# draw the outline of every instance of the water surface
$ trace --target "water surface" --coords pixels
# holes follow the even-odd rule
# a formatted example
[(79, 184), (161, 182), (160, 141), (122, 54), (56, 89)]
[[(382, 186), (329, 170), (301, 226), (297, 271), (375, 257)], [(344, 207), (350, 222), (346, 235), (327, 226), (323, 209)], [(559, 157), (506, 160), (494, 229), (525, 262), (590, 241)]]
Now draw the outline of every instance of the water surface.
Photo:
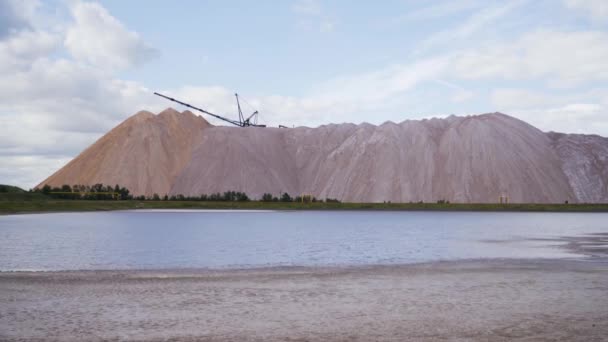
[(520, 213), (333, 211), (234, 212), (218, 211), (115, 211), (88, 213), (58, 213), (4, 216), (0, 217), (0, 271), (25, 270), (64, 270), (178, 268), (229, 268), (285, 266), (354, 265), (410, 263), (444, 260), (491, 258), (581, 258), (574, 252), (561, 246), (559, 238), (601, 233), (608, 233), (608, 213)]

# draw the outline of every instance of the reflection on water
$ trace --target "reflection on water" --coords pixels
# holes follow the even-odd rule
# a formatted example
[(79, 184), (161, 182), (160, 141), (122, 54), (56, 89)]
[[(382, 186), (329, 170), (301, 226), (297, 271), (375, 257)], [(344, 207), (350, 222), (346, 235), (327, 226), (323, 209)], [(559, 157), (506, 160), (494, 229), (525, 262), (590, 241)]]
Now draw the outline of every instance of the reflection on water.
[[(608, 214), (549, 213), (409, 212), (247, 212), (203, 211), (171, 212), (122, 211), (118, 212), (20, 215), (0, 217), (0, 270), (140, 269), (145, 268), (226, 268), (290, 265), (348, 265), (410, 263), (443, 260), (490, 258), (557, 258), (593, 255), (586, 249), (576, 248), (572, 241), (583, 238), (589, 234), (608, 233)], [(602, 235), (596, 235), (594, 247), (601, 253)]]

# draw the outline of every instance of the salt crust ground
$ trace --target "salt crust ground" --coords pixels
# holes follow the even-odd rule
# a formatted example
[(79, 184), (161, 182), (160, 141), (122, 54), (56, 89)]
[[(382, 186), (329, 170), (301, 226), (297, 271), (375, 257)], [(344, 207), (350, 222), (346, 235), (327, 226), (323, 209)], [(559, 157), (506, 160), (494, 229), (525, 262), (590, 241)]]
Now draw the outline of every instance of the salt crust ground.
[(34, 272), (0, 273), (0, 340), (47, 341), (91, 341), (114, 340), (153, 341), (169, 340), (180, 341), (436, 341), (605, 341), (608, 328), (608, 263), (598, 261), (520, 260), (475, 260), (412, 265), (341, 268), (279, 268), (229, 271), (189, 270), (69, 272)]

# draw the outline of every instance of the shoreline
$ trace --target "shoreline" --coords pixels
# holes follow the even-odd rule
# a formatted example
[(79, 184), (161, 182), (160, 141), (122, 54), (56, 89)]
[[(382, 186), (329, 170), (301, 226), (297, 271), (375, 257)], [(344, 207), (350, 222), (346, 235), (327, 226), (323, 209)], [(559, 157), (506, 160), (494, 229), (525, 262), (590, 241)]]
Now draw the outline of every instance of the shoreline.
[[(556, 265), (568, 265), (574, 267), (587, 267), (583, 265), (605, 265), (608, 272), (608, 257), (604, 256), (599, 257), (587, 255), (580, 251), (581, 254), (569, 257), (553, 258), (555, 257), (539, 258), (483, 258), (469, 259), (435, 260), (406, 263), (343, 264), (305, 265), (272, 265), (266, 266), (256, 265), (248, 266), (208, 268), (204, 267), (183, 267), (115, 269), (66, 269), (46, 270), (42, 269), (0, 270), (0, 280), (11, 275), (39, 276), (85, 276), (89, 275), (106, 276), (162, 274), (167, 277), (189, 275), (193, 276), (250, 274), (259, 273), (277, 274), (306, 273), (329, 273), (362, 272), (382, 270), (421, 269), (445, 269), (456, 268), (466, 265), (481, 265), (495, 267), (505, 266), (514, 267), (521, 265), (540, 267)], [(564, 245), (556, 248), (570, 248)]]
[(98, 271), (0, 273), (0, 340), (100, 340), (251, 341), (263, 340), (272, 341), (296, 340), (319, 341), (370, 340), (390, 341), (415, 340), (439, 341), (447, 339), (509, 341), (514, 340), (603, 341), (608, 331), (608, 262), (532, 259), (516, 260), (508, 259), (435, 262), (409, 265), (391, 265), (364, 267), (233, 270), (223, 271), (182, 270)]
[(33, 214), (64, 212), (88, 212), (129, 210), (133, 211), (154, 210), (181, 211), (216, 210), (260, 211), (400, 211), (459, 212), (558, 212), (591, 213), (608, 213), (608, 203), (586, 204), (554, 204), (526, 203), (499, 204), (491, 203), (393, 203), (308, 203), (286, 202), (211, 202), (189, 201), (138, 201), (130, 200), (126, 201), (86, 200), (22, 200), (8, 201), (2, 200), (0, 204), (0, 215)]
[(427, 261), (420, 262), (387, 264), (388, 263), (369, 264), (325, 265), (251, 266), (253, 267), (223, 268), (180, 267), (156, 268), (112, 269), (34, 270), (0, 270), (0, 279), (9, 278), (13, 275), (17, 276), (21, 275), (37, 277), (56, 276), (92, 276), (96, 277), (117, 276), (128, 276), (132, 275), (141, 276), (160, 274), (167, 278), (187, 276), (202, 277), (218, 275), (222, 276), (228, 275), (277, 274), (319, 274), (362, 273), (382, 271), (423, 270), (440, 270), (445, 271), (466, 268), (486, 268), (494, 270), (502, 268), (539, 268), (550, 269), (567, 267), (580, 270), (586, 269), (603, 270), (608, 271), (608, 257), (597, 257), (583, 256), (581, 257), (547, 258), (487, 258)]

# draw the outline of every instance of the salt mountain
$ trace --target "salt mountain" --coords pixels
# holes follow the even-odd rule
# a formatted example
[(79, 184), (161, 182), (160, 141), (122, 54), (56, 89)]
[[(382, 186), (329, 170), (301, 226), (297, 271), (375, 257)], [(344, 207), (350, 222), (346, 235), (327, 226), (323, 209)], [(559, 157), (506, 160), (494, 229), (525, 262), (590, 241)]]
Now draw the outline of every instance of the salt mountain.
[(417, 121), (408, 120), (399, 124), (388, 122), (378, 126), (367, 124), (334, 124), (313, 128), (246, 128), (213, 126), (203, 118), (188, 111), (181, 113), (169, 108), (157, 115), (143, 111), (124, 121), (39, 185), (59, 186), (65, 184), (119, 184), (128, 188), (134, 195), (179, 194), (194, 196), (232, 190), (246, 192), (250, 197), (260, 198), (263, 193), (311, 194), (319, 198), (333, 198), (353, 202), (400, 202), (419, 201), (432, 202), (443, 199), (455, 202), (496, 202), (502, 194), (515, 202), (608, 202), (608, 138), (591, 135), (545, 133), (522, 121), (500, 113)]

